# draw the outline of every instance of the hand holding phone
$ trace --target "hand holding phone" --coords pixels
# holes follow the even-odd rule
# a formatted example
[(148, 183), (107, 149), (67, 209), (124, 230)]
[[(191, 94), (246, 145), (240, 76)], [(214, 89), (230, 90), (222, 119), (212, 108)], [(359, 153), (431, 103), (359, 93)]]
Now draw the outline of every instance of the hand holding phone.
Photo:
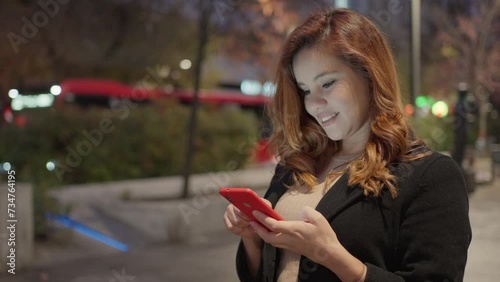
[(279, 214), (252, 190), (248, 188), (220, 188), (219, 193), (242, 212), (251, 220), (260, 223), (253, 215), (252, 213), (255, 209), (277, 220), (284, 220)]

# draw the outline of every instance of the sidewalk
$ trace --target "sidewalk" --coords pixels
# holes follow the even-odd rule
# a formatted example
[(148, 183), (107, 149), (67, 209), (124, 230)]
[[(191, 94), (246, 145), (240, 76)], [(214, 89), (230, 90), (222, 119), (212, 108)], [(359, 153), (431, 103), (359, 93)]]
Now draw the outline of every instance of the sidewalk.
[(464, 281), (476, 282), (490, 282), (499, 281), (500, 273), (500, 260), (498, 256), (500, 253), (500, 177), (497, 176), (495, 182), (488, 185), (481, 185), (477, 186), (476, 191), (470, 194), (470, 219), (473, 233), (472, 238)]
[[(190, 182), (189, 192), (190, 198), (184, 199), (178, 199), (182, 193), (182, 177), (178, 176), (135, 180), (96, 184), (72, 185), (60, 190), (54, 191), (53, 196), (61, 203), (72, 207), (71, 218), (88, 226), (108, 236), (122, 241), (133, 246), (151, 243), (160, 243), (195, 240), (197, 236), (220, 231), (220, 216), (227, 206), (227, 201), (218, 195), (219, 187), (250, 187), (258, 192), (268, 186), (274, 172), (274, 166), (265, 166), (251, 169), (193, 175)], [(131, 239), (129, 234), (135, 234)]]

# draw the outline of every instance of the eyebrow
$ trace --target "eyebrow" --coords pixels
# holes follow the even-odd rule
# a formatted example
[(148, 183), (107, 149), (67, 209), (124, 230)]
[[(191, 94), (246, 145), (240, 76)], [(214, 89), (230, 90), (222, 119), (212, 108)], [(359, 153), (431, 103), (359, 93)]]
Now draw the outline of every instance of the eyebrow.
[[(313, 79), (315, 81), (320, 78), (327, 75), (332, 74), (339, 73), (336, 71), (331, 71), (327, 72), (323, 72), (315, 76)], [(299, 82), (296, 83), (299, 85), (304, 85), (303, 83)]]

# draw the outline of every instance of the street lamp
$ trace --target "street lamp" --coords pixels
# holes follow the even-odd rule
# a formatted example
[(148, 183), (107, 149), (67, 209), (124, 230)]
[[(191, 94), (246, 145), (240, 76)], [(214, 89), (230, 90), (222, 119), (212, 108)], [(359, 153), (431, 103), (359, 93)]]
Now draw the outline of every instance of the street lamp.
[(189, 59), (185, 59), (181, 61), (179, 65), (181, 69), (186, 70), (190, 69), (192, 65), (192, 63)]
[(349, 8), (349, 0), (335, 0), (335, 7), (340, 8)]
[(410, 47), (411, 51), (411, 67), (410, 71), (411, 75), (410, 80), (411, 81), (410, 102), (412, 105), (415, 103), (415, 99), (420, 93), (421, 73), (420, 50), (421, 52), (420, 29), (421, 5), (420, 0), (411, 0), (411, 33), (410, 37), (411, 41)]

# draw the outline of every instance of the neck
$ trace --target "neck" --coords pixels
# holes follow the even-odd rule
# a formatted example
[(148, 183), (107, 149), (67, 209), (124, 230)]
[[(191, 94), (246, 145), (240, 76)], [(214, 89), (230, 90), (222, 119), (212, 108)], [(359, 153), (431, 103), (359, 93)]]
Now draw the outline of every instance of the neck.
[(342, 141), (342, 150), (335, 155), (339, 156), (350, 156), (360, 154), (364, 151), (370, 135), (371, 130), (371, 119), (368, 119), (357, 132)]

